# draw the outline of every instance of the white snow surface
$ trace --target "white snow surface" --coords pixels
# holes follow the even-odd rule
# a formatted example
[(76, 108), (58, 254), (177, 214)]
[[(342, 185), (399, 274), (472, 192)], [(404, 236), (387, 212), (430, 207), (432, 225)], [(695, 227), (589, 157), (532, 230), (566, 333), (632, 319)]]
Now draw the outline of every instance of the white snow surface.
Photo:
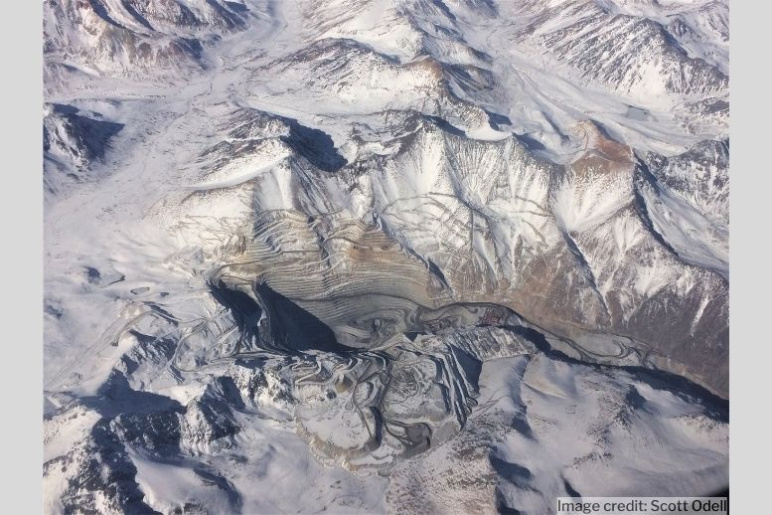
[[(561, 495), (705, 495), (728, 485), (728, 414), (725, 385), (728, 278), (728, 4), (722, 1), (529, 0), (419, 0), (63, 1), (45, 5), (45, 359), (45, 513), (405, 513), (494, 513), (506, 507), (528, 514), (545, 513)], [(359, 350), (353, 354), (313, 348), (296, 355), (248, 339), (279, 317), (268, 309), (241, 319), (212, 290), (219, 285), (265, 302), (251, 285), (265, 284), (328, 326), (338, 341)], [(640, 327), (642, 316), (668, 317), (674, 309), (682, 318), (660, 340)]]

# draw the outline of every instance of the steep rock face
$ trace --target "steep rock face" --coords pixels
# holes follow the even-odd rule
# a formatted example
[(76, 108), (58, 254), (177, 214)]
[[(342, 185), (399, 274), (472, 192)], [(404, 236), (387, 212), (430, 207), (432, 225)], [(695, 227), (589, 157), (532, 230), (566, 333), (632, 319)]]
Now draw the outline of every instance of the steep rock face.
[(691, 263), (714, 270), (728, 279), (728, 237), (729, 215), (728, 209), (729, 181), (728, 170), (729, 140), (718, 141), (704, 141), (682, 154), (668, 158), (654, 154), (647, 154), (644, 158), (646, 163), (645, 173), (640, 175), (639, 188), (654, 227), (683, 259)]
[(65, 0), (61, 2), (46, 2), (44, 10), (44, 54), (47, 64), (46, 83), (50, 86), (66, 78), (68, 69), (73, 68), (92, 73), (123, 77), (145, 77), (172, 74), (184, 74), (208, 65), (204, 56), (204, 44), (216, 38), (216, 34), (245, 28), (246, 7), (236, 2), (179, 2), (175, 0), (128, 0), (122, 1), (84, 0)]
[(462, 128), (473, 129), (489, 127), (489, 116), (483, 109), (472, 103), (464, 101), (455, 93), (453, 77), (457, 72), (431, 57), (421, 56), (410, 62), (402, 63), (390, 56), (379, 53), (352, 39), (322, 39), (307, 46), (297, 52), (273, 62), (256, 71), (255, 75), (281, 76), (294, 86), (281, 95), (309, 95), (334, 113), (341, 114), (385, 112), (389, 110), (402, 111), (415, 110), (430, 115), (440, 117), (452, 125)]
[(88, 176), (89, 169), (93, 163), (102, 160), (109, 148), (112, 138), (122, 130), (122, 124), (103, 119), (99, 113), (82, 113), (76, 108), (66, 105), (55, 104), (46, 106), (47, 113), (43, 123), (44, 181), (47, 194), (60, 192), (68, 182), (79, 181)]
[(729, 190), (728, 170), (729, 158), (729, 140), (720, 141), (704, 141), (685, 153), (669, 158), (652, 155), (647, 158), (651, 172), (664, 187), (709, 219), (714, 225), (726, 228), (729, 222), (728, 202)]
[[(545, 50), (559, 62), (574, 68), (582, 79), (644, 102), (665, 94), (706, 95), (724, 91), (728, 85), (726, 73), (699, 56), (690, 55), (682, 46), (671, 30), (682, 37), (691, 29), (687, 21), (695, 8), (657, 8), (657, 4), (628, 5), (624, 2), (600, 2), (577, 0), (568, 2), (528, 2), (512, 4), (513, 13), (528, 22), (514, 36), (522, 46)], [(706, 40), (725, 39), (728, 33), (726, 25), (719, 22), (722, 18), (718, 18), (712, 25), (715, 34)], [(645, 15), (656, 13), (651, 19)], [(674, 20), (669, 24), (663, 20)]]
[[(706, 94), (717, 92), (727, 87), (728, 77), (700, 59), (690, 58), (683, 49), (673, 43), (665, 29), (655, 22), (619, 15), (610, 20), (602, 18), (591, 25), (582, 23), (557, 31), (546, 38), (545, 44), (552, 48), (557, 58), (580, 70), (584, 77), (593, 82), (612, 81), (616, 90), (638, 98), (652, 97), (659, 93)], [(639, 48), (638, 52), (652, 55), (647, 58), (626, 48), (619, 48), (614, 44), (622, 33), (632, 40), (631, 44)], [(588, 59), (587, 55), (608, 55), (605, 60)], [(578, 39), (580, 45), (571, 44)]]

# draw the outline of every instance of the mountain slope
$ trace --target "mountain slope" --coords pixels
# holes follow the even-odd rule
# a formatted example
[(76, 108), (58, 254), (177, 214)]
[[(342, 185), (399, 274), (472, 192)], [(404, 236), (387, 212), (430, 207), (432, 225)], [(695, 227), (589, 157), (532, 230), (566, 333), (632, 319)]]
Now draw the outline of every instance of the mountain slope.
[(45, 282), (45, 511), (54, 512), (154, 513), (375, 512), (425, 511), (542, 513), (557, 495), (705, 495), (726, 486), (728, 446), (728, 8), (726, 2), (414, 0), (93, 1), (48, 3), (44, 7), (46, 103), (43, 115), (46, 259)]

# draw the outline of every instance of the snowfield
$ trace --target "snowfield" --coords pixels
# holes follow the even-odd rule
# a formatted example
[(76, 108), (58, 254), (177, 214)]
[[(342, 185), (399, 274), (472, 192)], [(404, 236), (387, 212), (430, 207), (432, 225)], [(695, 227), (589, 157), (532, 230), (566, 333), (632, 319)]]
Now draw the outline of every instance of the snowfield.
[(523, 0), (332, 0), (328, 1), (60, 0), (45, 5), (44, 187), (45, 191), (45, 513), (548, 513), (558, 496), (701, 496), (728, 485), (728, 109), (728, 1)]

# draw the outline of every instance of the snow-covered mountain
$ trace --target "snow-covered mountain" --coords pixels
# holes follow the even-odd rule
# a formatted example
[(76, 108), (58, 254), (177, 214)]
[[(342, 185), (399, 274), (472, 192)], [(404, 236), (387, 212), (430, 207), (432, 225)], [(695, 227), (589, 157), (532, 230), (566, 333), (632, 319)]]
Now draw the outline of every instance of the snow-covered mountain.
[(243, 513), (310, 512), (545, 513), (559, 495), (703, 495), (725, 487), (728, 480), (728, 5), (726, 1), (604, 0), (244, 0), (57, 0), (45, 4), (44, 186), (46, 191), (45, 350), (45, 509), (51, 513)]

